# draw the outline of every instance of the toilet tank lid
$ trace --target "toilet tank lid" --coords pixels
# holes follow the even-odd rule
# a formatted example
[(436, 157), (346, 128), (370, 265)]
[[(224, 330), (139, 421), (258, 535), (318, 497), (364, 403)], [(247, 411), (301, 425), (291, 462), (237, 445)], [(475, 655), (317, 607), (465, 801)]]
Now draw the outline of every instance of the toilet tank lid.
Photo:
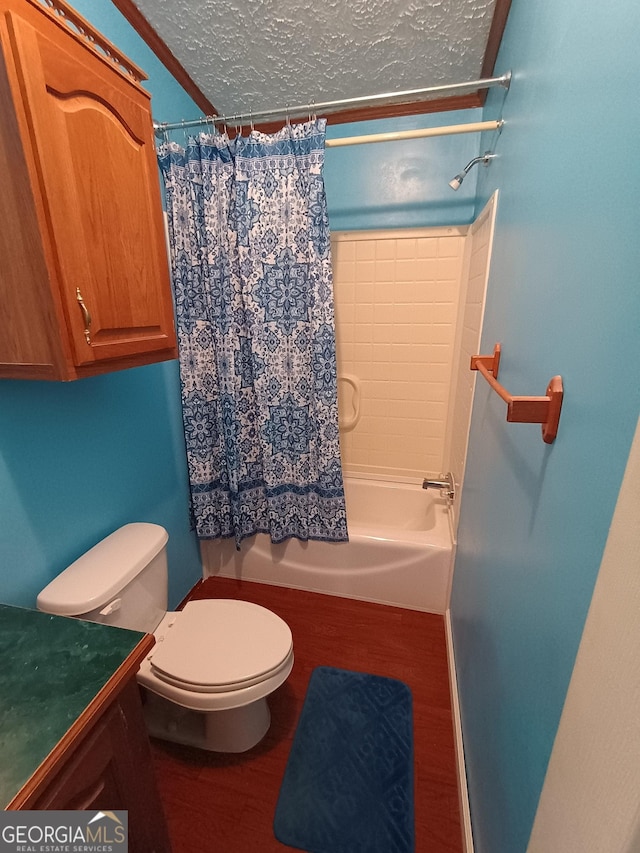
[(150, 523), (138, 522), (124, 525), (99, 542), (50, 582), (37, 596), (37, 606), (39, 610), (60, 615), (77, 616), (88, 613), (108, 603), (132, 581), (160, 552), (168, 540), (167, 531), (160, 525)]

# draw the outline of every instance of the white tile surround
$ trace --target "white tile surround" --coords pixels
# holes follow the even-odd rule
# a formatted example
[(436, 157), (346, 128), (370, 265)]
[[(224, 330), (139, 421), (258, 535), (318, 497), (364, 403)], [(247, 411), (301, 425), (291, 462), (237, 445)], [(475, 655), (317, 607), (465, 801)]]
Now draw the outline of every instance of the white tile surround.
[[(360, 232), (338, 232), (332, 238), (338, 362), (338, 373), (356, 376), (361, 386), (361, 418), (353, 430), (341, 430), (343, 463), (346, 473), (422, 478), (426, 473), (440, 473), (443, 465), (459, 298), (467, 227), (438, 228)], [(341, 420), (350, 417), (352, 410), (352, 386), (339, 382)]]
[[(470, 358), (479, 352), (490, 264), (498, 195), (496, 191), (470, 228), (466, 240), (465, 253), (456, 330), (455, 352), (452, 376), (447, 435), (444, 456), (444, 469), (453, 472), (458, 494), (462, 492), (474, 390), (477, 373), (470, 370)], [(452, 508), (452, 520), (454, 533), (458, 526), (460, 501), (456, 500)]]
[[(475, 375), (469, 369), (469, 359), (479, 346), (496, 201), (494, 196), (472, 226), (360, 232), (337, 232), (332, 236), (338, 372), (357, 378), (361, 391), (360, 419), (353, 429), (340, 429), (343, 464), (346, 473), (420, 480), (424, 475), (453, 470), (457, 483), (462, 483)], [(348, 421), (353, 413), (353, 387), (344, 381), (339, 382), (340, 421)]]

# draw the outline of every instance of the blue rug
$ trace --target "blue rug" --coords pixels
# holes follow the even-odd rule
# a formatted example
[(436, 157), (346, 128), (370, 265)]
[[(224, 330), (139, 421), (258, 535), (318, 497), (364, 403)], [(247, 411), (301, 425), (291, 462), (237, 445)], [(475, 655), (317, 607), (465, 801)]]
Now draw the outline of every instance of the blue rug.
[(389, 678), (320, 666), (313, 671), (286, 768), (274, 819), (274, 834), (281, 843), (312, 853), (412, 853), (414, 849), (412, 696), (404, 682)]

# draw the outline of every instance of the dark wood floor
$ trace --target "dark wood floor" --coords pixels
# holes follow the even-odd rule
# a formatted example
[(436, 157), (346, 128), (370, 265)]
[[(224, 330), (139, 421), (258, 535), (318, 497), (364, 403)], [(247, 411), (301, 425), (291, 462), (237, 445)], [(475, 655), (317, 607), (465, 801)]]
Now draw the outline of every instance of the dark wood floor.
[(462, 845), (444, 622), (440, 616), (274, 586), (217, 578), (199, 583), (191, 598), (239, 598), (261, 604), (281, 616), (291, 626), (296, 663), (288, 681), (270, 697), (272, 728), (260, 744), (244, 754), (228, 755), (206, 753), (155, 740), (152, 744), (156, 772), (175, 853), (267, 853), (294, 849), (275, 840), (272, 825), (277, 799), (297, 721), (312, 670), (321, 664), (397, 678), (405, 682), (412, 690), (414, 721), (416, 853), (460, 853)]

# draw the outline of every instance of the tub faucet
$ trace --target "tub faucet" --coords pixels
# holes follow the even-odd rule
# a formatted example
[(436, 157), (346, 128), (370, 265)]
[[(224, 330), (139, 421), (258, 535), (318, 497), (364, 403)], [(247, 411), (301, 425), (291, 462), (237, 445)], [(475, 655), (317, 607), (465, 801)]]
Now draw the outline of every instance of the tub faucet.
[(450, 471), (445, 474), (441, 474), (439, 479), (430, 479), (424, 478), (422, 486), (425, 489), (436, 488), (440, 489), (442, 496), (446, 498), (449, 502), (453, 502), (455, 498), (455, 485), (453, 475)]

